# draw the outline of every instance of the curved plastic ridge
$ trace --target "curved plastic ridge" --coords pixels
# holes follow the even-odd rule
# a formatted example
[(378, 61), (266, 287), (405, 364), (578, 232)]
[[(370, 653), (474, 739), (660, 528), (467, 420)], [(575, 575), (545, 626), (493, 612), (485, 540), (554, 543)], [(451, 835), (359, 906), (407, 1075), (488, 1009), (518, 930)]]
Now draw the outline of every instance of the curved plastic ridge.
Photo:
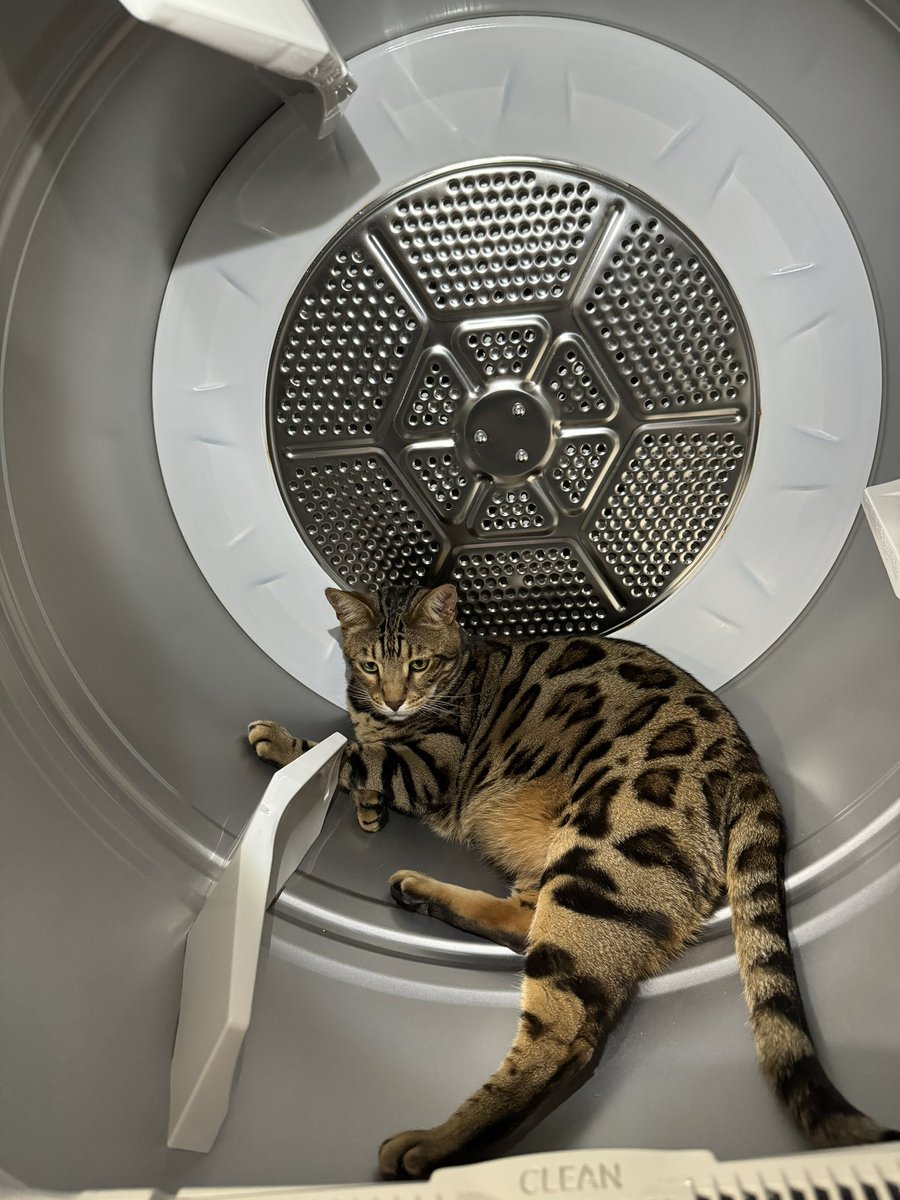
[(240, 1049), (250, 1021), (264, 915), (319, 834), (337, 784), (341, 754), (347, 739), (336, 733), (274, 774), (219, 880), (212, 887), (187, 938), (179, 1020), (171, 1071), (169, 1148), (209, 1152), (227, 1115), (232, 1081)]

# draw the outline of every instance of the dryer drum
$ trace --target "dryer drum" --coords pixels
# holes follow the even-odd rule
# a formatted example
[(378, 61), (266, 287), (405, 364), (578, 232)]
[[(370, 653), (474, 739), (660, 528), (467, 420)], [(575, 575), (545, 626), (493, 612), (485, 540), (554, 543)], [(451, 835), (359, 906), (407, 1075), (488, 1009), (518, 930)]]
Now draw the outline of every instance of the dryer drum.
[[(865, 486), (900, 479), (900, 259), (896, 207), (900, 174), (899, 0), (404, 0), (328, 0), (316, 12), (359, 87), (327, 137), (319, 139), (322, 103), (227, 55), (133, 21), (116, 0), (0, 0), (0, 910), (0, 1174), (43, 1189), (285, 1187), (372, 1180), (380, 1141), (398, 1130), (442, 1121), (506, 1054), (518, 1018), (521, 959), (511, 951), (397, 906), (387, 880), (402, 868), (498, 895), (506, 884), (473, 853), (396, 814), (376, 837), (361, 831), (347, 796), (337, 797), (314, 844), (265, 918), (252, 1016), (225, 1124), (205, 1156), (166, 1148), (171, 1071), (187, 932), (260, 802), (271, 775), (247, 747), (247, 722), (268, 717), (310, 740), (348, 732), (345, 667), (325, 586), (367, 589), (386, 577), (455, 580), (469, 626), (490, 633), (599, 632), (651, 645), (721, 694), (757, 747), (786, 811), (789, 921), (811, 1025), (828, 1073), (858, 1107), (896, 1125), (900, 1002), (900, 623), (896, 601), (859, 508)], [(645, 983), (591, 1081), (522, 1138), (517, 1152), (624, 1146), (707, 1147), (723, 1161), (806, 1149), (759, 1073), (722, 908), (672, 968)], [(846, 1200), (876, 1200), (887, 1185), (857, 1166)], [(834, 1191), (835, 1179), (809, 1174), (787, 1184)]]

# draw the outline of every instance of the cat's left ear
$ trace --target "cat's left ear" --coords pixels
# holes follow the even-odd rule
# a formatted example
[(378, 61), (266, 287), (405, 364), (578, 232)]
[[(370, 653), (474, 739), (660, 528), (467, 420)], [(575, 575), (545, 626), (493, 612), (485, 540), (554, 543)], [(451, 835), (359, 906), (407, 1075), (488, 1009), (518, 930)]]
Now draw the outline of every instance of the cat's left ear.
[(437, 625), (450, 625), (455, 618), (457, 609), (457, 592), (455, 587), (449, 583), (430, 590), (417, 602), (410, 614), (409, 620), (413, 623), (417, 623)]

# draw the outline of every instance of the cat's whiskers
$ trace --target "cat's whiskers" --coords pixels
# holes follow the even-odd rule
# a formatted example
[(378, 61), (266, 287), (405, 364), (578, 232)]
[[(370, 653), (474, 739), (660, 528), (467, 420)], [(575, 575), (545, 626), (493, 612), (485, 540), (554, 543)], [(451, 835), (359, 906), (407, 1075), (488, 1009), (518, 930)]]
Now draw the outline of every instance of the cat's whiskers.
[(414, 711), (425, 715), (446, 716), (458, 715), (459, 707), (459, 699), (455, 697), (435, 697), (423, 701)]

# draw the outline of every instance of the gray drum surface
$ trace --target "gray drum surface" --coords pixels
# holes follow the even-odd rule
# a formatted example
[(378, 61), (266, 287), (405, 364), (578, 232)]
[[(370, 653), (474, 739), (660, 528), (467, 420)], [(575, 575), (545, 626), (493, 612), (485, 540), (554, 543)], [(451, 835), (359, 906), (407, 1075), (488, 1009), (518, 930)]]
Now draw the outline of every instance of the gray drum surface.
[[(169, 1073), (185, 934), (209, 885), (260, 796), (267, 774), (241, 742), (248, 719), (272, 716), (309, 738), (347, 727), (344, 714), (265, 655), (224, 608), (197, 568), (173, 516), (156, 453), (151, 407), (152, 360), (160, 306), (180, 244), (215, 180), (279, 103), (255, 72), (218, 55), (135, 26), (110, 0), (0, 0), (0, 148), (3, 474), (7, 501), (1, 525), (3, 835), (0, 844), (1, 1061), (0, 1168), (31, 1185), (57, 1188), (296, 1184), (373, 1179), (377, 1144), (395, 1130), (442, 1120), (499, 1062), (516, 1027), (516, 957), (395, 908), (384, 883), (394, 869), (411, 866), (463, 884), (496, 888), (499, 881), (468, 855), (396, 816), (378, 837), (365, 836), (341, 803), (268, 922), (254, 1014), (226, 1127), (208, 1157), (165, 1149)], [(721, 691), (761, 751), (789, 819), (792, 921), (810, 1017), (828, 1069), (856, 1105), (896, 1124), (900, 1099), (900, 870), (897, 863), (900, 682), (900, 614), (868, 532), (858, 521), (823, 589), (782, 638)], [(872, 481), (900, 477), (900, 409), (893, 356), (900, 341), (896, 195), (900, 169), (897, 11), (856, 0), (742, 3), (545, 0), (540, 12), (621, 26), (708, 65), (765, 107), (809, 155), (841, 206), (867, 265), (885, 357), (882, 419)], [(588, 1084), (520, 1142), (521, 1151), (574, 1146), (706, 1146), (726, 1158), (802, 1148), (759, 1075), (723, 916), (671, 972), (647, 985)], [(423, 0), (403, 6), (335, 0), (321, 12), (342, 53), (351, 55), (417, 28), (533, 6)], [(440, 347), (471, 407), (494, 394), (484, 369), (498, 340), (470, 344), (463, 319)], [(543, 413), (559, 402), (536, 365), (532, 388), (515, 388), (508, 401)], [(469, 466), (516, 487), (510, 463), (476, 459), (489, 413), (472, 427)], [(561, 329), (542, 311), (519, 318), (549, 323), (545, 365), (560, 339), (584, 337), (590, 355), (604, 357), (581, 327)], [(419, 490), (440, 541), (445, 523), (423, 473)], [(491, 520), (488, 487), (467, 511)], [(409, 472), (454, 468), (436, 455)], [(327, 142), (309, 170), (333, 169)], [(629, 407), (628, 376), (609, 406)], [(604, 416), (596, 443), (619, 432)], [(301, 218), (312, 228), (329, 218), (309, 209)], [(686, 231), (704, 247), (703, 227)]]

